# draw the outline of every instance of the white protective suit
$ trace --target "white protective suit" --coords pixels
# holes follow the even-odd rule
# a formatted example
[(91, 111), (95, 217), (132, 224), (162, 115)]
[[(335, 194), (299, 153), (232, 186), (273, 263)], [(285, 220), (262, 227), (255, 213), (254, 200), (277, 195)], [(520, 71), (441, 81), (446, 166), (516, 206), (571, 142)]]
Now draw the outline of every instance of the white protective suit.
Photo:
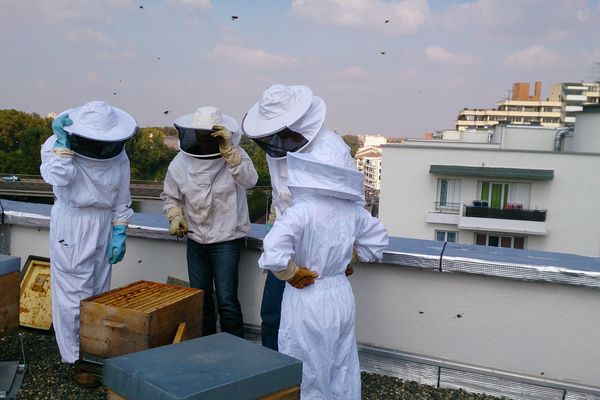
[(263, 241), (264, 251), (259, 260), (259, 266), (274, 271), (285, 270), (290, 260), (319, 274), (314, 284), (300, 290), (286, 283), (283, 299), (279, 335), (279, 351), (303, 361), (302, 399), (360, 399), (360, 370), (355, 335), (355, 302), (351, 286), (344, 272), (351, 259), (353, 246), (362, 261), (380, 260), (384, 249), (388, 244), (387, 232), (381, 223), (361, 206), (363, 175), (353, 167), (345, 167), (345, 155), (338, 151), (334, 140), (313, 144), (311, 153), (288, 153), (288, 185), (293, 194), (291, 206), (278, 219)]
[(246, 196), (246, 190), (252, 188), (256, 184), (258, 176), (251, 159), (241, 147), (236, 146), (241, 155), (241, 162), (235, 167), (228, 166), (223, 158), (209, 159), (200, 159), (184, 153), (180, 151), (169, 166), (164, 183), (164, 189), (161, 194), (161, 198), (165, 204), (164, 208), (165, 212), (174, 207), (182, 208), (189, 230), (188, 237), (198, 243), (204, 244), (217, 243), (232, 240), (246, 236), (250, 228), (250, 224)]
[(45, 181), (52, 185), (56, 200), (51, 212), (50, 231), (50, 246), (53, 322), (57, 341), (63, 362), (74, 363), (79, 357), (79, 312), (80, 300), (105, 292), (110, 288), (111, 268), (107, 256), (108, 243), (111, 237), (112, 221), (126, 223), (133, 216), (129, 186), (130, 182), (130, 164), (125, 150), (112, 159), (97, 160), (74, 154), (68, 157), (52, 151), (57, 137), (53, 134), (43, 145), (41, 151), (42, 162), (40, 170)]

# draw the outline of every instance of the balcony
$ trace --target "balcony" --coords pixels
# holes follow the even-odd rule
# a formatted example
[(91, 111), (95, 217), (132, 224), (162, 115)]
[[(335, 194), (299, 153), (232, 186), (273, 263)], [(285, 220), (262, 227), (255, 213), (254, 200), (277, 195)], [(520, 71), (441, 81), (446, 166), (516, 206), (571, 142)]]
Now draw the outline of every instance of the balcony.
[(426, 218), (426, 222), (430, 223), (441, 224), (457, 225), (460, 211), (461, 203), (437, 202), (434, 203), (435, 211), (431, 211), (427, 213)]
[(547, 210), (527, 209), (523, 209), (520, 204), (510, 205), (505, 208), (496, 208), (488, 207), (486, 201), (475, 200), (473, 206), (464, 205), (462, 215), (459, 216), (458, 224), (458, 228), (463, 229), (509, 233), (515, 233), (533, 235), (547, 235), (546, 220)]
[(506, 208), (502, 209), (478, 206), (464, 206), (464, 216), (467, 217), (488, 218), (501, 219), (544, 222), (546, 221), (546, 215), (547, 211), (545, 210), (514, 208)]

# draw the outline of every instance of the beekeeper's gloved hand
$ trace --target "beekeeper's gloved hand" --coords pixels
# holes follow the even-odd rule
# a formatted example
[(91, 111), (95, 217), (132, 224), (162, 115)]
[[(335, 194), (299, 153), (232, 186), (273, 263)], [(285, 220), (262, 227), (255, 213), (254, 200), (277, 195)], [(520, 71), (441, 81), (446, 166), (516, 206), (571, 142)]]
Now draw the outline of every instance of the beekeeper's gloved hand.
[(115, 224), (112, 228), (112, 237), (109, 244), (108, 251), (108, 259), (111, 264), (115, 264), (123, 260), (126, 250), (126, 246), (125, 242), (126, 238), (126, 232), (127, 224)]
[(352, 275), (354, 271), (353, 269), (353, 265), (358, 262), (360, 261), (360, 260), (357, 254), (355, 247), (353, 247), (352, 252), (352, 257), (350, 262), (347, 267), (345, 271), (345, 275), (348, 276)]
[(183, 237), (188, 231), (188, 226), (183, 215), (182, 209), (178, 207), (172, 207), (167, 212), (167, 216), (169, 223), (169, 232), (171, 235), (175, 235), (179, 238), (183, 238)]
[(293, 286), (299, 289), (303, 288), (312, 284), (319, 275), (305, 267), (298, 267), (292, 259), (285, 270), (273, 272), (276, 277), (281, 280), (285, 280)]
[(234, 167), (240, 164), (241, 160), (241, 156), (239, 152), (235, 147), (232, 142), (232, 138), (233, 134), (229, 130), (223, 126), (216, 125), (211, 128), (215, 131), (210, 135), (219, 139), (219, 149), (222, 156), (229, 166)]
[(64, 114), (56, 118), (55, 118), (51, 125), (53, 132), (57, 137), (57, 139), (54, 145), (54, 148), (70, 149), (67, 132), (62, 128), (73, 124), (72, 119), (69, 119), (68, 114)]

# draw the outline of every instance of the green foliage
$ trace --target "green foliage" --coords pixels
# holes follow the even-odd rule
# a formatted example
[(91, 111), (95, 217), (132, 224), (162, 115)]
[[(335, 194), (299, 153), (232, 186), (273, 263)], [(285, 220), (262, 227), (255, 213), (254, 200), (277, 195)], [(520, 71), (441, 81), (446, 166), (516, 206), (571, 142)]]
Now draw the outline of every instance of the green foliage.
[(171, 161), (176, 155), (177, 151), (168, 147), (164, 143), (164, 132), (163, 128), (157, 128), (141, 128), (138, 132), (126, 145), (126, 150), (131, 163), (131, 178), (137, 180), (151, 180), (160, 181), (164, 180), (168, 166)]
[[(8, 174), (27, 174), (38, 175), (41, 162), (40, 157), (40, 149), (45, 140), (52, 135), (51, 124), (52, 119), (41, 117), (37, 114), (5, 109), (0, 111), (0, 172)], [(126, 150), (131, 162), (131, 178), (135, 180), (144, 180), (163, 181), (169, 164), (178, 152), (164, 144), (164, 136), (177, 136), (177, 131), (172, 127), (154, 127), (150, 128), (141, 128), (138, 132), (126, 145)], [(248, 200), (253, 219), (259, 218), (263, 215), (270, 192), (270, 178), (264, 151), (257, 146), (253, 140), (242, 137), (241, 145), (251, 158), (259, 176), (256, 189), (249, 193)]]
[(246, 152), (252, 160), (255, 168), (258, 174), (258, 179), (257, 186), (271, 186), (270, 178), (265, 152), (252, 140), (244, 136), (241, 140), (240, 145)]
[(352, 157), (355, 155), (359, 147), (359, 141), (357, 136), (353, 135), (344, 135), (342, 137), (345, 142), (350, 148)]
[(269, 204), (270, 199), (271, 189), (267, 188), (258, 187), (250, 190), (247, 194), (247, 199), (249, 212), (249, 216), (251, 221), (257, 223), (265, 223), (268, 216), (268, 214), (270, 203)]
[(51, 122), (51, 118), (42, 118), (36, 113), (31, 114), (11, 109), (0, 110), (0, 148), (2, 152), (9, 153), (19, 150), (21, 140), (25, 131), (30, 128), (38, 128), (47, 131), (46, 138), (52, 134), (50, 126)]

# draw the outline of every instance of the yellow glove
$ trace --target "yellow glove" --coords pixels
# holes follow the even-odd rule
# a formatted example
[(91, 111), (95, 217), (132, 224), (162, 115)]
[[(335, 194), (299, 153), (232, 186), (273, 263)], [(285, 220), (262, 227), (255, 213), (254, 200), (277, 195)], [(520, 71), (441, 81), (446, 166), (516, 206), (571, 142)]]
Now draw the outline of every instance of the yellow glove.
[(298, 267), (294, 261), (290, 260), (287, 268), (281, 271), (273, 272), (276, 277), (281, 280), (285, 280), (293, 286), (299, 289), (303, 288), (312, 284), (318, 276), (318, 274), (310, 270), (305, 267)]
[(219, 149), (222, 156), (229, 166), (234, 167), (240, 164), (241, 160), (241, 156), (239, 152), (235, 147), (232, 142), (232, 138), (233, 134), (229, 130), (224, 127), (219, 125), (216, 125), (211, 128), (215, 131), (210, 135), (219, 139)]
[(182, 209), (178, 207), (174, 207), (167, 211), (167, 217), (170, 225), (169, 228), (169, 232), (171, 235), (175, 235), (180, 238), (182, 238), (188, 232), (188, 228), (187, 224), (183, 215)]

